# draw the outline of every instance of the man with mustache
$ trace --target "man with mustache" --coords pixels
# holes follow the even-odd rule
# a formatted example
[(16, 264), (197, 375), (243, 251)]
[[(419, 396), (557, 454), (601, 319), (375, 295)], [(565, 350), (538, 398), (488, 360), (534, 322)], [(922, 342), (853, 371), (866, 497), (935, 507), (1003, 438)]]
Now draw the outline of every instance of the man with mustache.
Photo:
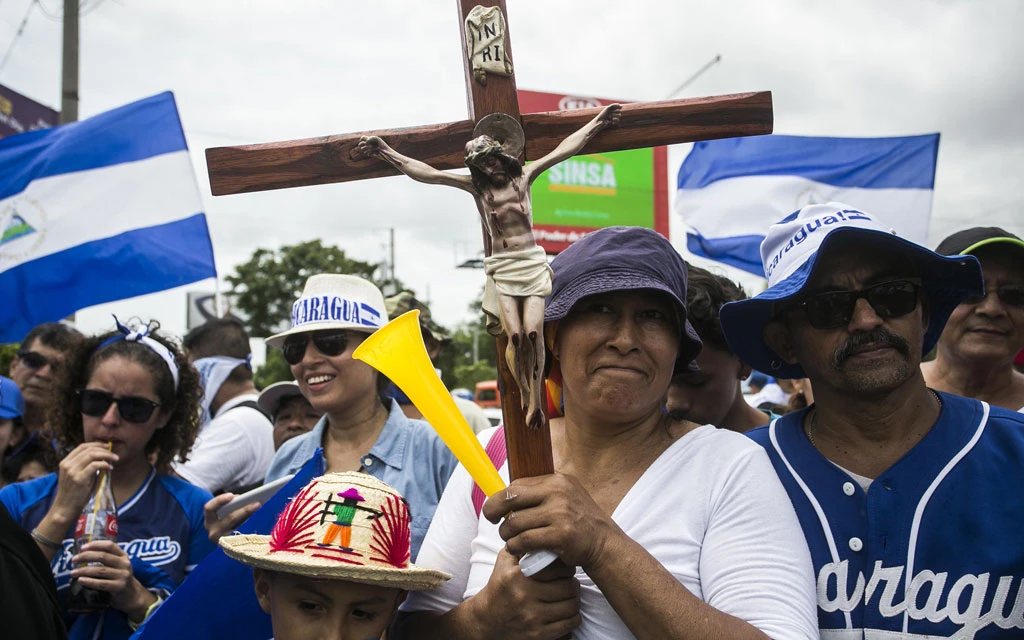
[(939, 340), (935, 360), (922, 364), (925, 381), (933, 388), (986, 401), (993, 405), (1024, 412), (1024, 374), (1014, 368), (1014, 359), (1024, 348), (1024, 241), (1015, 235), (997, 227), (976, 227), (951, 234), (935, 250), (942, 255), (973, 254), (981, 263), (986, 290), (984, 295), (967, 299), (953, 311)]
[(811, 550), (817, 582), (821, 638), (1009, 638), (1024, 635), (1024, 550), (1019, 534), (1024, 520), (1024, 499), (1015, 488), (1024, 485), (1024, 416), (983, 402), (929, 389), (920, 370), (921, 357), (934, 347), (950, 314), (967, 298), (984, 294), (980, 267), (973, 256), (945, 257), (901, 238), (870, 215), (841, 204), (809, 205), (771, 227), (760, 249), (770, 287), (755, 298), (725, 305), (720, 316), (729, 347), (745, 362), (778, 378), (810, 378), (816, 403), (747, 434), (766, 449), (796, 509)]

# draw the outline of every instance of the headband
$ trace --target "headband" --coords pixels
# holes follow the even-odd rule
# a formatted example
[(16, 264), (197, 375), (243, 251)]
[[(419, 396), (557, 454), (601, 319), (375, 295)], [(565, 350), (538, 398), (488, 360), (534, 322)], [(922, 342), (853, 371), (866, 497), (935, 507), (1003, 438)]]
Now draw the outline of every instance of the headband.
[(252, 353), (243, 359), (226, 356), (213, 356), (197, 359), (192, 363), (200, 375), (200, 384), (204, 390), (203, 398), (201, 403), (200, 424), (202, 428), (211, 418), (210, 407), (213, 399), (229, 376), (238, 366), (244, 365), (251, 371), (251, 365)]
[(137, 330), (132, 330), (120, 323), (115, 314), (114, 318), (117, 329), (120, 333), (109, 338), (101, 343), (93, 353), (115, 342), (122, 340), (141, 343), (159, 356), (166, 364), (172, 376), (175, 393), (178, 389), (179, 371), (174, 356), (167, 347), (149, 336), (150, 328), (149, 323)]

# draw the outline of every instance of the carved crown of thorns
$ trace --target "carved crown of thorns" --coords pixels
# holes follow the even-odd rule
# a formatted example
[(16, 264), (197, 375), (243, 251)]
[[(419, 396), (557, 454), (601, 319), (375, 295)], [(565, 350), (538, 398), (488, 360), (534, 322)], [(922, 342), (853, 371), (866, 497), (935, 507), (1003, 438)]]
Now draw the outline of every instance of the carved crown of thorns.
[(466, 144), (465, 164), (474, 164), (483, 159), (489, 156), (497, 156), (508, 155), (505, 150), (502, 144), (498, 142), (488, 135), (481, 135)]

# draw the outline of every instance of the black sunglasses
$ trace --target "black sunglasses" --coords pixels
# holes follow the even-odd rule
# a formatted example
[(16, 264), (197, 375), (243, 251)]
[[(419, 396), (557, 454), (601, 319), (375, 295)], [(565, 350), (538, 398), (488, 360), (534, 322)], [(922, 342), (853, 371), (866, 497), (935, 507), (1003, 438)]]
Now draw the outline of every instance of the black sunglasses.
[(18, 359), (27, 367), (34, 370), (38, 370), (52, 363), (46, 356), (34, 351), (22, 351), (17, 354)]
[(310, 338), (316, 347), (323, 355), (330, 357), (341, 355), (346, 349), (348, 345), (348, 333), (343, 330), (327, 330), (308, 333), (295, 334), (286, 338), (282, 349), (284, 357), (289, 365), (296, 365), (302, 361)]
[(155, 410), (162, 405), (145, 398), (130, 396), (116, 398), (110, 393), (98, 390), (82, 389), (77, 392), (80, 406), (80, 412), (84, 415), (95, 417), (101, 417), (105, 415), (112, 403), (116, 403), (118, 411), (121, 417), (128, 422), (141, 424), (149, 420)]
[[(1012, 307), (1024, 308), (1024, 285), (1003, 285), (993, 290), (1003, 304)], [(987, 297), (987, 292), (985, 296), (972, 296), (964, 300), (962, 304), (978, 305)]]
[(848, 324), (853, 316), (856, 303), (861, 298), (866, 299), (879, 317), (885, 319), (903, 316), (911, 312), (917, 307), (921, 281), (917, 279), (899, 279), (876, 284), (860, 290), (825, 292), (811, 295), (803, 299), (797, 306), (805, 310), (808, 322), (813, 327), (819, 329), (834, 329)]

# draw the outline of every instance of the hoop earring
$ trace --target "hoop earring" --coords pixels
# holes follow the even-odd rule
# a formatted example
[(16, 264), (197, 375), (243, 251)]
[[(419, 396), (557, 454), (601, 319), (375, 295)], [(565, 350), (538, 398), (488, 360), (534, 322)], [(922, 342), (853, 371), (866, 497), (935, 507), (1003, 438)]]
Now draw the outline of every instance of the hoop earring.
[(781, 369), (783, 364), (780, 359), (776, 358), (770, 362), (770, 367), (772, 371), (777, 371)]

